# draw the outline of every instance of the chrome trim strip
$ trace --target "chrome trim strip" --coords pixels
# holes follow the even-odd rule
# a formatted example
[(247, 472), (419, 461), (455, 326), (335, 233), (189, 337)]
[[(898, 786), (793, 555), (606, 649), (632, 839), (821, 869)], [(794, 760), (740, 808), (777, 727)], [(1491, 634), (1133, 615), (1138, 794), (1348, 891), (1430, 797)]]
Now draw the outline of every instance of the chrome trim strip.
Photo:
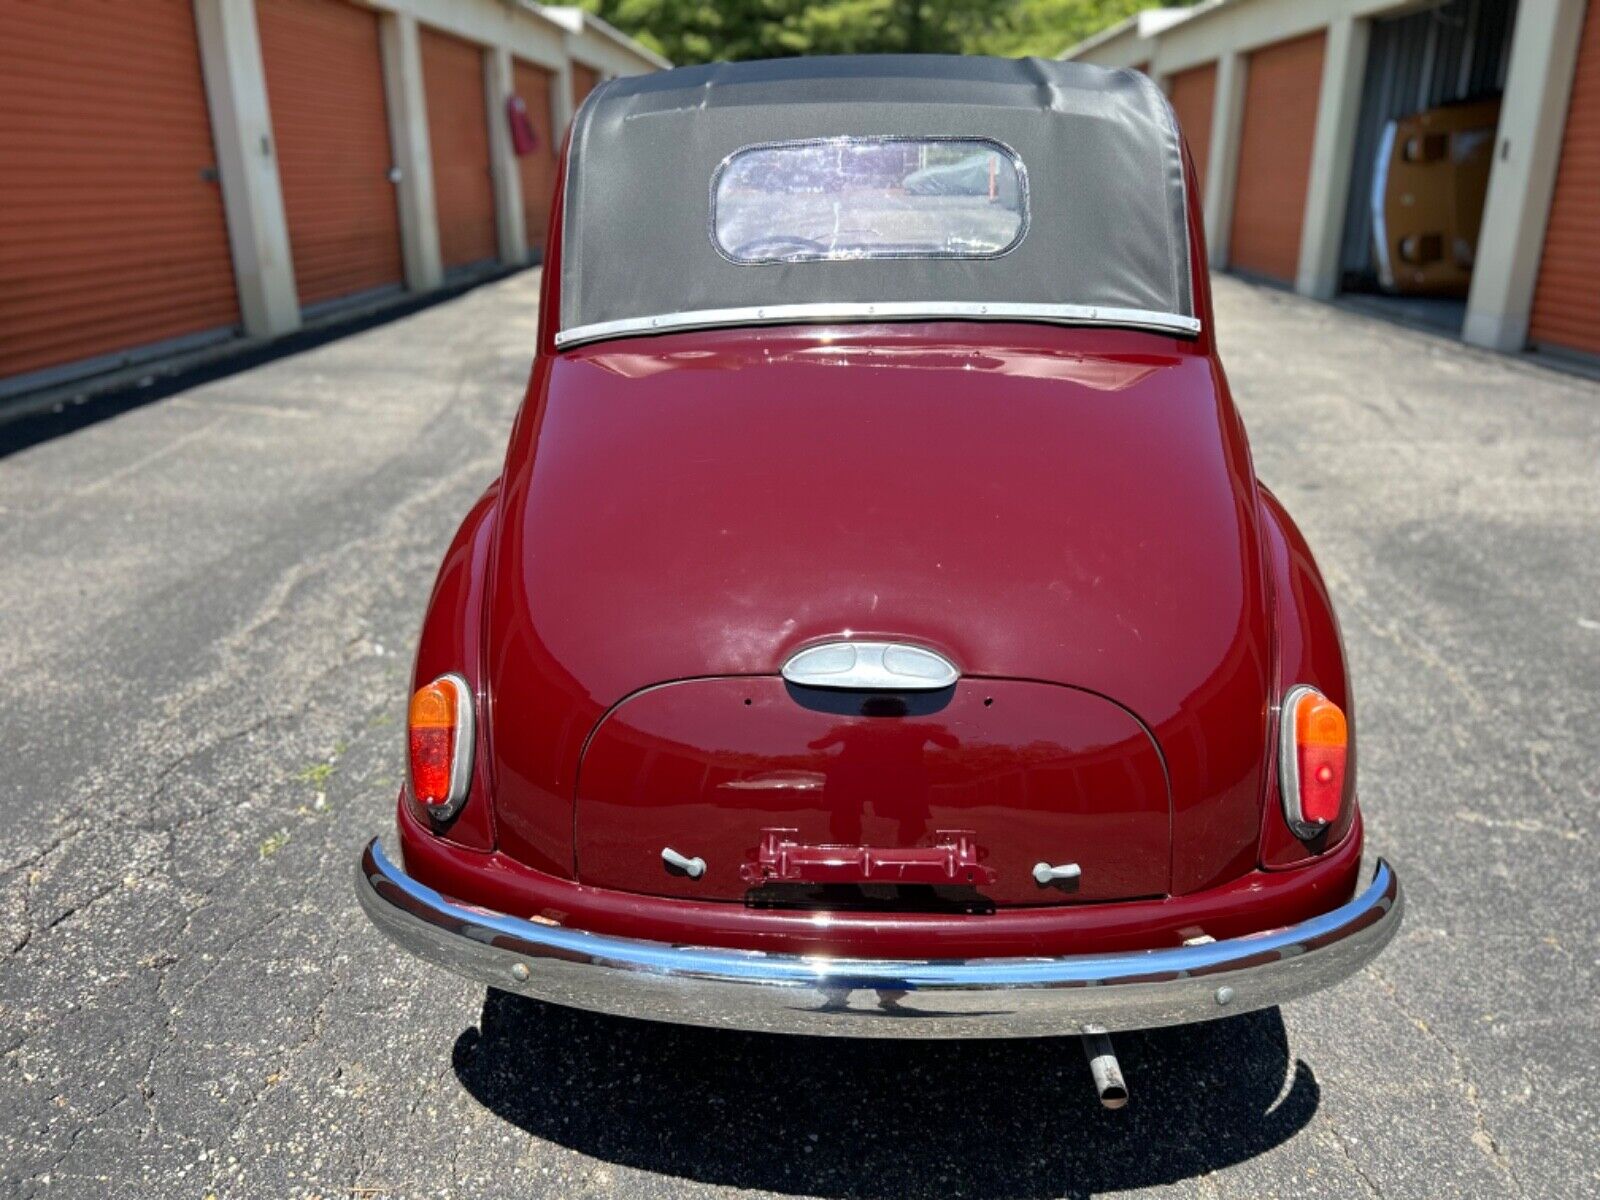
[(1138, 309), (1070, 304), (1047, 304), (942, 301), (868, 303), (806, 303), (691, 311), (587, 324), (556, 332), (554, 341), (559, 349), (595, 341), (644, 334), (756, 324), (792, 324), (825, 322), (975, 320), (1036, 322), (1133, 328), (1182, 336), (1198, 335), (1201, 325), (1198, 318)]
[(472, 687), (461, 674), (452, 672), (444, 676), (455, 688), (457, 695), (457, 721), (453, 748), (449, 812), (438, 814), (442, 817), (453, 816), (467, 799), (473, 772), (475, 751), (476, 699)]
[(475, 697), (471, 687), (462, 675), (452, 672), (442, 677), (452, 685), (457, 695), (457, 720), (453, 743), (449, 799), (451, 815), (464, 803), (470, 786), (475, 746)]
[(1176, 948), (1084, 956), (950, 960), (870, 960), (705, 948), (614, 937), (518, 919), (450, 901), (393, 866), (375, 838), (363, 854), (357, 877), (358, 899), (371, 920), (402, 948), (465, 977), (558, 1004), (611, 1014), (695, 1025), (782, 1032), (892, 1037), (981, 1037), (1071, 1034), (1093, 1024), (1110, 1031), (1179, 1024), (1268, 1007), (1337, 982), (1360, 968), (1385, 946), (1402, 922), (1403, 898), (1396, 874), (1380, 859), (1368, 887), (1327, 914), (1278, 931)]
[(942, 655), (920, 646), (894, 642), (841, 640), (810, 646), (791, 656), (782, 666), (781, 674), (788, 682), (802, 686), (857, 690), (920, 691), (938, 690), (952, 685), (961, 677), (956, 667)]
[(1376, 158), (1379, 165), (1374, 173), (1370, 205), (1377, 272), (1380, 283), (1385, 289), (1394, 289), (1395, 279), (1388, 239), (1385, 206), (1388, 179), (1398, 121), (1392, 120), (1385, 125)]

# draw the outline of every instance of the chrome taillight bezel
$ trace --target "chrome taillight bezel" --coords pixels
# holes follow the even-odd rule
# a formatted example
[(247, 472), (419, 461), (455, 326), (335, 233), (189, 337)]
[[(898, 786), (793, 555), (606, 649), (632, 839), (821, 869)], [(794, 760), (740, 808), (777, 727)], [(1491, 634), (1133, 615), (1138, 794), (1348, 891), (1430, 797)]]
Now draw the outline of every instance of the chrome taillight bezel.
[(1302, 840), (1309, 841), (1320, 835), (1329, 827), (1327, 823), (1306, 819), (1302, 810), (1296, 730), (1296, 711), (1301, 701), (1309, 697), (1325, 695), (1318, 689), (1310, 685), (1300, 684), (1291, 688), (1284, 696), (1279, 712), (1279, 787), (1285, 821), (1291, 831)]
[(407, 753), (407, 790), (415, 809), (435, 822), (448, 822), (459, 812), (467, 799), (471, 784), (475, 746), (475, 698), (471, 686), (461, 673), (451, 672), (434, 679), (430, 685), (445, 684), (454, 691), (456, 704), (456, 721), (451, 746), (451, 766), (448, 792), (442, 803), (428, 803), (418, 797), (411, 775), (411, 763), (409, 747)]

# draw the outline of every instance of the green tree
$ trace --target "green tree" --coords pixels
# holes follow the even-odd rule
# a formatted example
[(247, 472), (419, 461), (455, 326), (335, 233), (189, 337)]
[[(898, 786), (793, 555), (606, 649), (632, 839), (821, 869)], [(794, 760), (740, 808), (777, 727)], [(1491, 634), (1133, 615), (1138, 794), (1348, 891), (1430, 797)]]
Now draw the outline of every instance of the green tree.
[(906, 52), (949, 52), (1053, 55), (1082, 38), (1150, 4), (1150, 0), (800, 0), (581, 0), (584, 6), (678, 64), (811, 54)]
[[(1033, 55), (1053, 57), (1065, 49), (1143, 9), (1158, 6), (1151, 0), (1025, 0), (1013, 7), (1009, 21), (975, 37), (964, 45), (966, 52), (1014, 56)], [(1185, 4), (1192, 0), (1164, 0), (1170, 6)]]

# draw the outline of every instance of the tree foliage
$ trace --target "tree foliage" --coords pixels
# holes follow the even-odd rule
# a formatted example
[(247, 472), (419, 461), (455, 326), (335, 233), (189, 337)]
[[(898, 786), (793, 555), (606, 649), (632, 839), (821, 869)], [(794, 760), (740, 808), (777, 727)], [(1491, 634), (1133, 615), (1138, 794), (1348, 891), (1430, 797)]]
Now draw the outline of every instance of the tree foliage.
[(678, 64), (811, 54), (933, 52), (1052, 56), (1093, 33), (1153, 3), (1149, 0), (802, 0), (581, 0), (585, 7)]

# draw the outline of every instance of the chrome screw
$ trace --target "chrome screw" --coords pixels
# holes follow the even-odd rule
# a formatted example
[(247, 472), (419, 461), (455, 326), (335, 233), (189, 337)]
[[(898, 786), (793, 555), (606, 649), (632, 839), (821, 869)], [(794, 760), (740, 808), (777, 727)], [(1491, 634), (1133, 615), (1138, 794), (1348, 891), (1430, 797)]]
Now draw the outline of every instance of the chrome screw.
[(519, 962), (512, 965), (511, 972), (513, 978), (519, 982), (526, 982), (530, 976), (530, 971), (528, 966), (523, 963)]
[(1226, 985), (1218, 988), (1215, 994), (1216, 1003), (1220, 1006), (1225, 1006), (1232, 1002), (1234, 998), (1234, 989), (1230, 986)]

